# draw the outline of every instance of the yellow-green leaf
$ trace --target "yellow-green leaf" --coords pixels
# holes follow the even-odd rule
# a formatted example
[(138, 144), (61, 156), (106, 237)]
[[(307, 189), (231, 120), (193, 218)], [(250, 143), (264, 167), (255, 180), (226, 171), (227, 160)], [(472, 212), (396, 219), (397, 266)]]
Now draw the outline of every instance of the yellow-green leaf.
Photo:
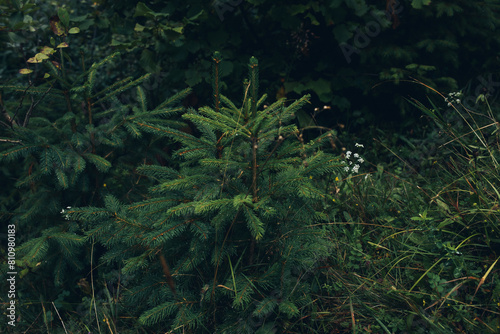
[(170, 29), (180, 34), (182, 34), (183, 30), (183, 27), (182, 26), (178, 27), (175, 27)]
[(53, 48), (46, 46), (44, 46), (40, 52), (41, 53), (46, 55), (50, 55), (56, 52)]
[(41, 53), (37, 53), (35, 56), (35, 58), (43, 61), (44, 60), (50, 58), (45, 54)]
[(68, 30), (69, 34), (78, 34), (80, 31), (81, 30), (77, 27), (74, 27)]
[(141, 32), (143, 31), (145, 27), (143, 26), (138, 23), (136, 23), (134, 30), (134, 31)]
[(24, 75), (27, 74), (28, 74), (33, 72), (33, 70), (25, 68), (24, 69), (20, 69), (19, 72), (19, 73)]
[(49, 57), (42, 53), (38, 53), (34, 56), (36, 57), (32, 57), (27, 60), (28, 63), (40, 63), (44, 60), (49, 58)]

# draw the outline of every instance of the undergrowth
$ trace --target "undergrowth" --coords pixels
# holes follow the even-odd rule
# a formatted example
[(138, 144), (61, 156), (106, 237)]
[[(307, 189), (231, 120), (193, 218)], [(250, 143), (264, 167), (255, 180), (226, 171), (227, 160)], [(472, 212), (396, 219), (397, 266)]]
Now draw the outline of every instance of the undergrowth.
[(453, 95), (445, 96), (432, 88), (426, 87), (442, 99), (440, 103), (429, 100), (430, 108), (418, 101), (411, 101), (436, 125), (437, 143), (436, 151), (424, 158), (429, 160), (428, 167), (419, 171), (408, 161), (411, 154), (396, 154), (401, 163), (399, 168), (387, 171), (380, 162), (371, 162), (371, 170), (347, 178), (331, 187), (338, 195), (340, 207), (331, 223), (331, 241), (337, 251), (318, 278), (322, 285), (317, 297), (321, 304), (321, 318), (325, 324), (324, 330), (377, 333), (496, 333), (500, 328), (500, 285), (498, 264), (500, 249), (498, 152), (499, 148), (499, 124), (486, 96), (479, 96), (475, 110), (468, 109)]
[[(423, 84), (436, 99), (410, 102), (429, 120), (429, 145), (416, 147), (425, 139), (408, 140), (408, 146), (402, 150), (385, 145), (399, 165), (364, 158), (373, 147), (368, 138), (348, 146), (338, 141), (337, 132), (318, 126), (319, 136), (306, 141), (294, 115), (308, 104), (308, 95), (296, 101), (280, 100), (268, 104), (266, 96), (258, 96), (258, 61), (250, 59), (248, 79), (244, 82), (241, 102), (233, 102), (220, 93), (220, 53), (213, 54), (213, 106), (186, 110), (175, 105), (190, 91), (184, 90), (154, 108), (148, 107), (147, 94), (140, 86), (147, 77), (121, 79), (95, 92), (97, 71), (120, 56), (115, 54), (73, 74), (46, 61), (47, 72), (43, 84), (5, 85), (0, 88), (15, 94), (1, 106), (7, 115), (1, 155), (11, 181), (17, 187), (4, 204), (7, 218), (25, 230), (16, 265), (18, 269), (18, 332), (79, 333), (217, 333), (497, 333), (500, 329), (500, 288), (498, 264), (500, 253), (500, 196), (498, 112), (485, 95), (479, 97), (474, 111), (462, 105), (456, 94), (446, 96)], [(46, 47), (47, 57), (69, 58), (61, 48)], [(132, 104), (117, 99), (132, 87), (136, 89)], [(2, 274), (7, 274), (7, 261), (2, 261)], [(31, 116), (37, 105), (41, 114)], [(182, 111), (182, 118), (169, 120)]]

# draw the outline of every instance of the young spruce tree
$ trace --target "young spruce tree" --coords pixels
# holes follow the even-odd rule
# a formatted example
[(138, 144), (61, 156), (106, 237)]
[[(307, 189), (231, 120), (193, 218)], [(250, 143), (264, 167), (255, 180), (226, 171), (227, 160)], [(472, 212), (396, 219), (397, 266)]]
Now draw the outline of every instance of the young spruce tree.
[[(142, 196), (138, 188), (145, 188), (134, 170), (138, 161), (150, 161), (163, 153), (157, 138), (142, 130), (147, 124), (166, 125), (180, 128), (184, 123), (167, 118), (184, 110), (178, 103), (189, 93), (189, 89), (182, 91), (153, 108), (148, 108), (145, 91), (141, 86), (151, 74), (135, 79), (130, 77), (112, 82), (103, 71), (120, 58), (120, 53), (114, 53), (87, 67), (83, 58), (81, 67), (72, 62), (70, 51), (45, 46), (33, 59), (40, 57), (34, 72), (23, 77), (22, 84), (0, 84), (0, 162), (3, 175), (3, 200), (0, 204), (0, 221), (5, 232), (7, 225), (16, 227), (15, 270), (9, 268), (6, 261), (1, 262), (0, 273), (4, 278), (7, 272), (17, 272), (15, 297), (17, 314), (15, 331), (29, 329), (34, 332), (40, 327), (45, 333), (51, 325), (59, 326), (60, 322), (51, 311), (50, 303), (55, 301), (58, 312), (69, 314), (68, 318), (77, 318), (74, 306), (82, 298), (77, 283), (90, 284), (92, 239), (83, 234), (83, 229), (74, 221), (69, 221), (66, 211), (72, 206), (103, 205), (103, 197), (110, 189), (124, 198), (133, 187), (138, 200)], [(131, 100), (123, 102), (123, 93), (127, 93)], [(2, 291), (7, 291), (3, 278)], [(63, 66), (65, 60), (73, 66)], [(61, 32), (65, 29), (59, 22)], [(39, 316), (43, 309), (44, 318)], [(0, 324), (0, 331), (6, 330)]]
[(220, 93), (219, 77), (221, 57), (217, 51), (213, 57), (213, 83), (214, 105), (186, 112), (182, 117), (197, 128), (196, 136), (169, 127), (147, 122), (135, 122), (137, 129), (173, 139), (182, 145), (174, 154), (181, 161), (179, 170), (154, 164), (140, 166), (138, 171), (157, 182), (150, 189), (150, 196), (143, 201), (127, 204), (110, 195), (105, 198), (105, 207), (87, 207), (73, 208), (68, 211), (69, 218), (85, 222), (88, 236), (108, 249), (101, 259), (104, 264), (123, 263), (122, 273), (128, 282), (121, 304), (130, 313), (136, 311), (141, 323), (157, 330), (177, 329), (186, 332), (218, 332), (243, 333), (292, 327), (293, 321), (311, 313), (313, 283), (308, 278), (322, 259), (329, 255), (330, 248), (322, 224), (329, 218), (323, 209), (331, 199), (322, 185), (322, 178), (339, 171), (341, 165), (337, 156), (323, 152), (322, 147), (335, 133), (330, 131), (307, 143), (303, 141), (299, 131), (293, 121), (294, 115), (308, 100), (308, 95), (288, 105), (284, 98), (266, 107), (266, 96), (258, 97), (258, 61), (252, 56), (249, 65), (249, 78), (244, 83), (243, 102), (239, 107)]

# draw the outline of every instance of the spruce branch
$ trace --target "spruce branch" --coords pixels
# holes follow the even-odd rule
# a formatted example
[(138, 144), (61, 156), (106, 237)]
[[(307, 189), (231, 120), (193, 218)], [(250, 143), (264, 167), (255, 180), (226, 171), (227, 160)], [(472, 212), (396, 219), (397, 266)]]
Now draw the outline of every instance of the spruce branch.
[(249, 66), (249, 79), (251, 87), (251, 94), (250, 96), (251, 102), (252, 118), (255, 118), (257, 115), (258, 90), (259, 81), (258, 62), (258, 61), (255, 57), (251, 57), (250, 59)]
[(253, 201), (254, 203), (258, 201), (257, 186), (257, 171), (258, 167), (257, 162), (258, 138), (254, 136), (253, 138), (252, 136), (252, 183), (251, 187), (253, 196)]
[(175, 285), (174, 281), (170, 272), (170, 269), (164, 256), (161, 250), (158, 252), (158, 256), (165, 276), (167, 280), (167, 283), (172, 292), (174, 296), (175, 299), (176, 297), (176, 292)]
[(171, 97), (167, 99), (157, 107), (154, 110), (154, 111), (163, 110), (169, 105), (173, 103), (183, 99), (189, 95), (190, 93), (191, 95), (192, 90), (191, 88), (187, 88), (177, 93)]
[(47, 91), (45, 91), (38, 101), (35, 102), (33, 96), (31, 96), (31, 103), (30, 107), (25, 116), (24, 122), (23, 123), (23, 127), (27, 127), (28, 124), (30, 119), (33, 112), (37, 106), (48, 94), (51, 90), (52, 90), (53, 86), (50, 86)]
[(212, 73), (213, 79), (212, 84), (213, 88), (214, 106), (215, 111), (218, 113), (220, 108), (220, 86), (219, 88), (220, 82), (219, 83), (220, 77), (220, 64), (222, 60), (222, 58), (220, 52), (216, 51), (213, 55), (213, 69)]
[(24, 99), (26, 96), (28, 91), (32, 86), (33, 85), (32, 81), (30, 81), (28, 86), (24, 89), (18, 106), (15, 111), (13, 116), (10, 116), (4, 106), (3, 101), (2, 102), (2, 113), (6, 119), (10, 128), (14, 128), (12, 127), (17, 124), (15, 120), (20, 110), (21, 110)]

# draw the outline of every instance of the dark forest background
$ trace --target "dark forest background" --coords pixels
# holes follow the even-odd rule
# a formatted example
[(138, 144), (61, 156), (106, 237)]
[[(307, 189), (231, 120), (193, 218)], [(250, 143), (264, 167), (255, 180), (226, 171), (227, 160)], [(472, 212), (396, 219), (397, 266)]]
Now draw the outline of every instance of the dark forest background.
[[(38, 1), (0, 0), (0, 204), (2, 277), (9, 277), (8, 226), (15, 225), (16, 327), (8, 325), (9, 287), (2, 278), (2, 331), (16, 333), (282, 333), (498, 333), (500, 326), (500, 279), (497, 262), (500, 256), (499, 195), (498, 89), (500, 85), (500, 1), (386, 0), (265, 1), (261, 0), (178, 1)], [(169, 228), (151, 223), (174, 207), (157, 205), (168, 198), (167, 188), (177, 195), (180, 222), (213, 222), (198, 230)], [(205, 105), (220, 113), (219, 102), (236, 113), (250, 110), (240, 128), (215, 118)], [(226, 154), (222, 142), (248, 125), (250, 137)], [(194, 152), (213, 139), (213, 157), (226, 162), (222, 176), (213, 169), (218, 163)], [(254, 149), (261, 127), (253, 124), (266, 124), (273, 141)], [(272, 182), (284, 185), (280, 192), (256, 194)], [(268, 158), (246, 168), (242, 161), (259, 154)], [(258, 123), (275, 112), (285, 115), (275, 123)], [(215, 183), (232, 174), (227, 191)], [(358, 168), (345, 167), (356, 153)], [(218, 241), (208, 242), (196, 234), (211, 235)], [(254, 198), (242, 200), (243, 189)], [(195, 256), (214, 251), (198, 262)], [(256, 179), (266, 178), (257, 191)], [(296, 219), (286, 216), (295, 207)], [(300, 222), (312, 228), (303, 233)], [(171, 183), (178, 179), (187, 180), (183, 185)], [(198, 173), (215, 177), (205, 181)], [(281, 132), (282, 121), (290, 126)]]

